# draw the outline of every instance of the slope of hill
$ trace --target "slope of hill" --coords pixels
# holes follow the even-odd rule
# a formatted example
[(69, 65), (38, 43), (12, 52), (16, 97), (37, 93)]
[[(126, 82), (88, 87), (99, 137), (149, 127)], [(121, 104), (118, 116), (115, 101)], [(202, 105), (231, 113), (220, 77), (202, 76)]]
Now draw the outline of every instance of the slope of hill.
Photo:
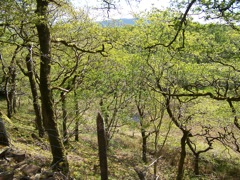
[(131, 19), (123, 18), (121, 19), (106, 20), (98, 22), (99, 23), (104, 27), (109, 26), (117, 26), (130, 25), (134, 25), (136, 20), (138, 19), (133, 18)]
[[(5, 123), (11, 142), (9, 149), (8, 154), (0, 160), (0, 180), (2, 175), (10, 176), (16, 179), (35, 179), (39, 178), (65, 180), (60, 172), (52, 172), (50, 167), (51, 161), (51, 151), (46, 135), (43, 139), (36, 136), (37, 132), (34, 126), (34, 115), (29, 105), (25, 104), (11, 119), (12, 123), (6, 122)], [(146, 179), (153, 179), (153, 165), (156, 160), (152, 144), (153, 140), (149, 139), (148, 144), (148, 163), (144, 164), (141, 159), (141, 134), (135, 121), (136, 125), (132, 126), (126, 125), (118, 129), (118, 131), (110, 142), (110, 146), (108, 150), (109, 175), (109, 179), (127, 179), (135, 180), (139, 179), (139, 174), (143, 173)], [(80, 127), (79, 141), (75, 143), (74, 138), (70, 138), (70, 143), (66, 147), (68, 154), (68, 160), (70, 165), (71, 177), (77, 180), (84, 179), (100, 179), (100, 170), (98, 156), (98, 151), (95, 119), (91, 118), (86, 124), (82, 123)], [(202, 157), (200, 165), (201, 176), (194, 176), (193, 171), (193, 166), (194, 160), (189, 151), (186, 161), (186, 170), (185, 179), (238, 179), (240, 176), (239, 161), (237, 157), (235, 162), (231, 162), (224, 157), (215, 157), (213, 160), (212, 151), (208, 156)], [(174, 137), (169, 137), (168, 142), (157, 156), (159, 157), (157, 163), (158, 178), (167, 180), (171, 179), (175, 179), (179, 156), (179, 147), (175, 143), (180, 141), (180, 132), (173, 129)], [(1, 102), (0, 107), (1, 111), (6, 113), (6, 104)], [(4, 147), (0, 147), (0, 154), (7, 149)]]

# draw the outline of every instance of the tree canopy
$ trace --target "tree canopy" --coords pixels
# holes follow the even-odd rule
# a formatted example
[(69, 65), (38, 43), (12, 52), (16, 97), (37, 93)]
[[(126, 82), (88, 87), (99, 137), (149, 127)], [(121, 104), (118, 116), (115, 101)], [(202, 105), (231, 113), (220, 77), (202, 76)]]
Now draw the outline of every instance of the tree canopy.
[[(233, 162), (239, 165), (240, 141), (239, 103), (240, 99), (240, 64), (239, 1), (235, 0), (217, 1), (207, 0), (171, 1), (172, 6), (163, 10), (154, 8), (150, 11), (137, 14), (134, 25), (113, 25), (103, 26), (82, 9), (74, 7), (69, 1), (39, 0), (17, 0), (13, 1), (3, 0), (0, 4), (0, 51), (1, 69), (0, 100), (2, 109), (17, 127), (11, 129), (12, 125), (1, 118), (1, 130), (8, 145), (17, 146), (20, 132), (18, 124), (23, 121), (24, 127), (31, 127), (31, 136), (47, 146), (46, 151), (51, 152), (52, 162), (48, 164), (54, 172), (61, 172), (65, 179), (93, 176), (94, 178), (105, 177), (108, 168), (109, 178), (123, 178), (123, 172), (128, 178), (151, 179), (184, 179), (201, 175), (210, 178), (207, 173), (217, 178), (222, 178), (225, 173), (216, 174), (213, 167), (208, 173), (203, 167), (205, 162), (200, 157), (209, 161), (212, 166), (224, 159), (221, 154), (230, 157), (225, 168)], [(102, 7), (109, 11), (117, 6), (118, 1), (102, 1)], [(232, 175), (229, 169), (225, 169), (228, 178), (239, 177), (238, 168), (234, 167)], [(94, 161), (88, 153), (89, 163), (82, 160), (87, 148), (93, 154)], [(97, 138), (96, 128), (101, 126), (101, 133), (98, 137), (99, 147), (92, 137)], [(176, 153), (171, 162), (167, 162), (168, 152)], [(9, 131), (14, 138), (13, 144), (9, 143), (7, 137)], [(105, 163), (96, 163), (97, 155), (102, 160), (103, 153)], [(196, 14), (205, 20), (196, 23)], [(101, 124), (95, 124), (96, 115)], [(75, 165), (78, 157), (81, 165)], [(1, 152), (0, 157), (5, 158), (5, 154)], [(36, 131), (40, 138), (33, 136)], [(118, 152), (125, 149), (129, 152)], [(131, 170), (125, 167), (128, 163)], [(24, 115), (28, 118), (22, 121)], [(31, 138), (26, 134), (26, 139)], [(76, 175), (79, 170), (81, 175)]]

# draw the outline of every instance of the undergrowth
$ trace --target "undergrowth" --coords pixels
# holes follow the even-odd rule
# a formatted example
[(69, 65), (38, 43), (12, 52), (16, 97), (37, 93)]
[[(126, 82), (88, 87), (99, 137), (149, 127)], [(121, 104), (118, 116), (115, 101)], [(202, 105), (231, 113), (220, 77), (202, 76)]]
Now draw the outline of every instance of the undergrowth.
[[(137, 127), (125, 125), (126, 126), (121, 127), (110, 142), (110, 145), (108, 151), (109, 179), (116, 179), (133, 180), (138, 178), (135, 168), (138, 168), (145, 172), (147, 179), (152, 179), (153, 169), (152, 162), (156, 159), (156, 155), (152, 153), (153, 151), (153, 146), (152, 139), (149, 139), (148, 146), (148, 163), (144, 164), (141, 159), (141, 135)], [(51, 162), (51, 155), (50, 148), (46, 134), (44, 138), (36, 139), (34, 135), (37, 135), (37, 131), (34, 125), (34, 114), (21, 109), (11, 119), (12, 123), (5, 122), (6, 126), (11, 142), (11, 146), (17, 149), (24, 151), (28, 156), (28, 160), (32, 163), (40, 166), (44, 169), (49, 169)], [(80, 125), (79, 141), (75, 142), (72, 136), (66, 148), (72, 177), (76, 179), (100, 179), (100, 167), (99, 167), (95, 119), (93, 119), (88, 123)], [(233, 152), (229, 152), (230, 156), (223, 156), (221, 153), (213, 154), (220, 151), (224, 153), (224, 149), (221, 150), (221, 145), (217, 144), (215, 148), (218, 150), (206, 152), (200, 159), (200, 175), (195, 176), (193, 172), (193, 165), (194, 159), (189, 149), (185, 162), (185, 174), (184, 179), (200, 180), (217, 179), (230, 179), (235, 180), (240, 179), (240, 163), (239, 154)], [(181, 138), (170, 137), (165, 145), (157, 156), (159, 157), (157, 168), (159, 179), (163, 180), (174, 179), (176, 178), (177, 169), (180, 152), (179, 142)], [(3, 113), (6, 113), (5, 104), (1, 102), (0, 108)], [(160, 139), (161, 143), (164, 139)], [(58, 124), (61, 124), (60, 119)], [(176, 131), (175, 133), (180, 133)]]

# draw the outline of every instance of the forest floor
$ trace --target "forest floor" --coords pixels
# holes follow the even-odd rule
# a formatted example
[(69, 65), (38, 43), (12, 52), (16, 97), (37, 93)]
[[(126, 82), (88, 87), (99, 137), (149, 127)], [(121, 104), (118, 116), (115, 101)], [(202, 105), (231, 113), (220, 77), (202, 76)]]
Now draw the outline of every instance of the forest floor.
[[(180, 153), (180, 132), (176, 131), (174, 137), (169, 137), (167, 142), (159, 154), (153, 155), (153, 140), (149, 139), (148, 144), (148, 163), (143, 163), (141, 159), (141, 135), (137, 127), (125, 125), (120, 127), (110, 142), (108, 153), (109, 179), (124, 180), (135, 180), (139, 179), (136, 171), (141, 172), (146, 175), (146, 179), (153, 179), (153, 162), (158, 158), (157, 168), (159, 180), (170, 180), (176, 178), (178, 162)], [(38, 138), (36, 129), (34, 127), (34, 113), (28, 111), (19, 111), (10, 121), (4, 120), (11, 143), (10, 147), (12, 151), (18, 154), (24, 154), (24, 159), (19, 161), (10, 157), (12, 156), (7, 157), (7, 160), (3, 159), (0, 162), (1, 166), (0, 171), (9, 173), (14, 172), (14, 179), (42, 179), (38, 177), (45, 173), (46, 179), (64, 179), (61, 174), (53, 173), (50, 168), (51, 160), (51, 155), (50, 148), (46, 135), (42, 138)], [(80, 124), (79, 142), (75, 142), (74, 137), (70, 138), (70, 142), (66, 147), (72, 178), (78, 180), (91, 180), (100, 179), (100, 171), (98, 158), (97, 139), (95, 119)], [(190, 151), (188, 152), (185, 163), (185, 172), (184, 179), (199, 179), (203, 180), (213, 179), (240, 180), (240, 160), (239, 155), (229, 150), (218, 148), (215, 150), (210, 151), (203, 156), (200, 161), (200, 176), (195, 176), (193, 172), (193, 164), (194, 160)], [(1, 111), (6, 113), (2, 104)], [(0, 154), (3, 149), (7, 147), (0, 147)]]

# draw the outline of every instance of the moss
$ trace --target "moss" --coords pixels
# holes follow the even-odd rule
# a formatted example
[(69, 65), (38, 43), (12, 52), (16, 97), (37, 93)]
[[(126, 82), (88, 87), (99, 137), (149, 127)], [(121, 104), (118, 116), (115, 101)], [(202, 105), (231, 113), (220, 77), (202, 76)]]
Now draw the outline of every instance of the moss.
[(6, 124), (6, 122), (10, 124), (12, 124), (12, 122), (1, 110), (0, 112), (0, 118), (4, 119), (3, 120), (3, 122), (5, 122)]

